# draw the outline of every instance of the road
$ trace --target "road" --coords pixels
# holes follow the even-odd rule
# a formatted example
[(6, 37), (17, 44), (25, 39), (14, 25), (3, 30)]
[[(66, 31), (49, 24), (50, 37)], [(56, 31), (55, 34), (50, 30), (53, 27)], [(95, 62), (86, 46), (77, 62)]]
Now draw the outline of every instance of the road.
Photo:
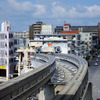
[[(94, 59), (90, 61), (89, 74), (89, 81), (92, 82), (92, 86), (93, 84), (92, 88), (93, 92), (92, 90), (93, 94), (93, 100), (100, 100), (100, 62), (100, 58), (96, 57), (94, 58), (92, 58)], [(96, 61), (97, 58), (99, 61), (97, 63), (99, 64), (96, 66), (94, 65)]]

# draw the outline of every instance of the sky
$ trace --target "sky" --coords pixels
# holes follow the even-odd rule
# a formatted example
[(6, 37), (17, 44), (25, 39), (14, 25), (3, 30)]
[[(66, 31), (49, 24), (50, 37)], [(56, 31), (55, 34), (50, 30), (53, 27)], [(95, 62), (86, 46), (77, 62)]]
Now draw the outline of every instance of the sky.
[(41, 21), (45, 24), (52, 24), (54, 28), (57, 26), (65, 25), (63, 24), (66, 23), (73, 25), (72, 26), (76, 25), (75, 26), (81, 25), (80, 26), (86, 25), (84, 26), (93, 25), (97, 25), (100, 20), (100, 0), (0, 0), (0, 24), (4, 21), (9, 21), (11, 25), (11, 30), (17, 32), (27, 31), (29, 30), (29, 26), (37, 22), (37, 21)]

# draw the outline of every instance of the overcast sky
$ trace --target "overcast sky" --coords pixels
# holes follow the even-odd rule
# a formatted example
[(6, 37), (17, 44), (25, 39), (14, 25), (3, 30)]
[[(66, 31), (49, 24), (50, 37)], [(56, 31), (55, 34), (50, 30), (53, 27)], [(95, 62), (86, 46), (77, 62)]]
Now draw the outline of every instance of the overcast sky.
[(8, 21), (10, 22), (12, 27), (12, 31), (18, 31), (16, 32), (28, 30), (29, 29), (29, 25), (36, 23), (36, 21), (41, 21), (46, 24), (53, 24), (54, 28), (56, 26), (62, 25), (65, 23), (63, 22), (69, 23), (73, 26), (74, 25), (97, 25), (100, 20), (100, 0), (0, 0), (0, 24), (4, 21)]

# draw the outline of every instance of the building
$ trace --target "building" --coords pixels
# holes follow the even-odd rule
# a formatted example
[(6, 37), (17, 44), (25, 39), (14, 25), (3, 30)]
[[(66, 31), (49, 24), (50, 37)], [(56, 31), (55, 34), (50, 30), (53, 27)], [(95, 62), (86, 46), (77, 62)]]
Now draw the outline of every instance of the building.
[[(62, 54), (63, 53), (67, 53), (65, 54), (71, 53), (79, 55), (78, 52), (79, 54), (79, 52), (77, 48), (79, 48), (80, 44), (80, 37), (79, 39), (80, 35), (79, 35), (77, 30), (71, 31), (70, 29), (70, 25), (68, 24), (64, 24), (63, 29), (65, 31), (60, 32), (62, 33), (56, 34), (57, 33), (51, 34), (34, 34), (34, 40), (29, 41), (32, 42), (43, 42), (42, 48), (42, 52), (48, 52), (46, 51), (54, 52), (55, 54), (56, 50), (60, 50)], [(77, 52), (77, 53), (75, 52), (76, 50)]]
[(34, 39), (34, 35), (37, 34), (53, 34), (53, 26), (51, 25), (43, 24), (43, 22), (36, 22), (36, 24), (31, 25), (29, 28), (29, 39)]
[(1, 30), (2, 32), (6, 32), (11, 30), (11, 26), (9, 22), (7, 21), (3, 22), (2, 22), (1, 26)]
[(17, 56), (18, 56), (18, 53), (16, 51), (21, 47), (25, 47), (26, 45), (26, 41), (29, 40), (29, 32), (27, 31), (23, 32), (14, 32), (14, 55)]
[[(60, 27), (59, 29), (58, 25), (55, 29), (55, 32), (59, 34), (60, 33), (66, 34), (65, 33), (67, 34), (67, 32), (70, 33), (68, 31), (64, 31), (68, 29), (71, 30), (70, 35), (72, 31), (72, 33), (75, 32), (75, 30), (78, 31), (78, 32), (81, 36), (80, 40), (81, 38), (80, 42), (81, 40), (81, 46), (80, 44), (81, 49), (82, 53), (84, 51), (86, 56), (86, 52), (88, 55), (88, 51), (89, 52), (94, 49), (96, 49), (94, 48), (98, 46), (98, 41), (100, 37), (100, 23), (97, 24), (99, 25), (93, 26), (69, 26), (67, 29), (67, 25), (69, 24), (65, 24), (65, 27), (61, 26)], [(83, 47), (84, 49), (83, 51), (82, 49)]]
[(10, 29), (10, 23), (6, 21), (1, 24), (0, 41), (0, 77), (7, 77), (5, 78), (9, 79), (10, 74), (14, 73), (14, 49), (13, 44), (14, 46), (13, 42), (14, 44), (13, 34), (14, 33), (10, 32), (11, 27)]
[[(99, 34), (100, 34), (100, 32), (99, 32), (99, 24), (97, 26), (73, 26), (71, 27), (72, 30), (78, 30), (79, 33), (82, 35), (82, 34), (85, 34), (85, 35), (82, 36), (85, 36), (86, 34), (91, 34), (91, 40), (92, 40), (91, 43), (93, 47), (94, 47), (98, 45), (98, 38), (99, 38)], [(89, 36), (89, 37), (86, 38), (90, 38), (90, 35), (86, 35)]]
[(100, 23), (98, 23), (98, 36), (100, 40)]
[(53, 26), (51, 25), (42, 25), (41, 34), (53, 34)]
[(92, 47), (92, 34), (87, 32), (83, 33), (79, 33), (81, 34), (81, 42), (83, 42), (88, 45), (88, 50), (91, 51)]
[(26, 32), (14, 32), (14, 37), (17, 37), (18, 35), (18, 37), (26, 39), (29, 38), (29, 31), (24, 31)]
[(42, 25), (44, 23), (40, 22), (36, 22), (36, 24), (31, 24), (33, 25), (29, 26), (29, 39), (34, 39), (34, 34), (40, 34), (41, 33)]
[(15, 51), (17, 50), (21, 47), (25, 47), (26, 45), (26, 39), (18, 36), (14, 36), (14, 55), (17, 56), (18, 56), (18, 53)]
[(55, 34), (61, 34), (63, 30), (63, 26), (56, 26), (55, 30)]

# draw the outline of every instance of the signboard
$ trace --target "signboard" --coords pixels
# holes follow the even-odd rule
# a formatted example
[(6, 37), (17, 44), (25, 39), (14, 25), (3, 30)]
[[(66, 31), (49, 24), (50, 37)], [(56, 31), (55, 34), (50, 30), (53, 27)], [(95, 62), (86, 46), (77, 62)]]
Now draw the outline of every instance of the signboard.
[(6, 69), (6, 66), (0, 66), (0, 69)]

